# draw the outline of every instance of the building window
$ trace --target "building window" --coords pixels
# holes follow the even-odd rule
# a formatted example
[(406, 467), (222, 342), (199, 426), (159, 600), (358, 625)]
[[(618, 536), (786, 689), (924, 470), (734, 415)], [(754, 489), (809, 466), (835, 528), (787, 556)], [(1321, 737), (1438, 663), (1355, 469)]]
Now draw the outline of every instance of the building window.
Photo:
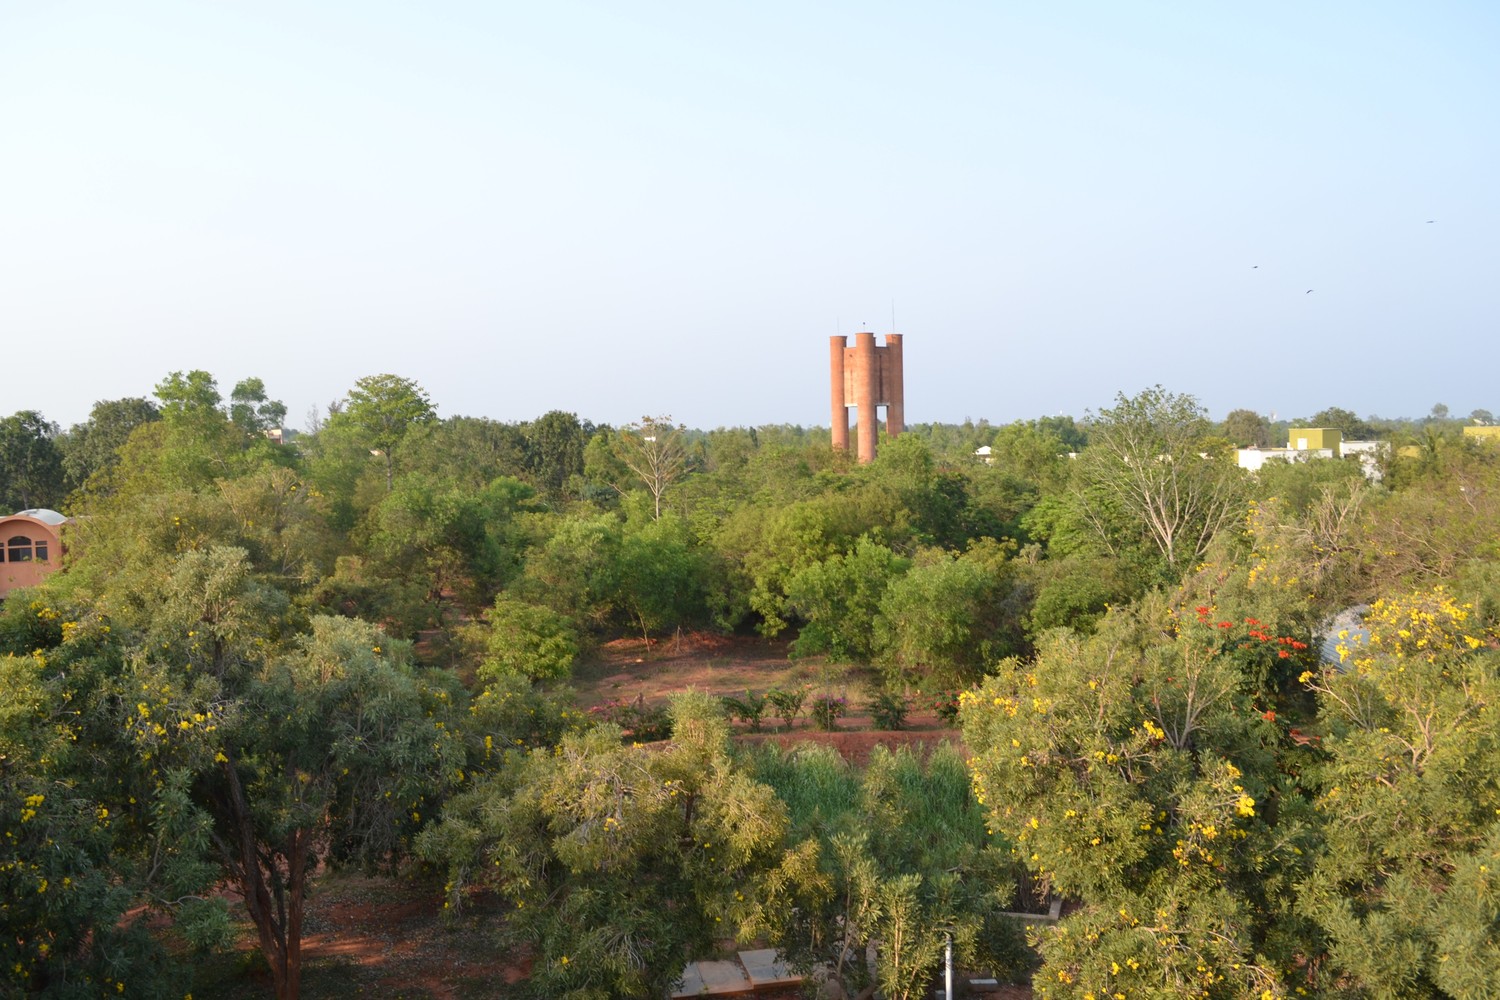
[(48, 561), (48, 542), (44, 539), (39, 539), (34, 542), (34, 552), (36, 560), (42, 562)]
[(10, 539), (7, 544), (7, 561), (14, 563), (31, 561), (33, 557), (32, 543), (28, 537), (18, 536)]

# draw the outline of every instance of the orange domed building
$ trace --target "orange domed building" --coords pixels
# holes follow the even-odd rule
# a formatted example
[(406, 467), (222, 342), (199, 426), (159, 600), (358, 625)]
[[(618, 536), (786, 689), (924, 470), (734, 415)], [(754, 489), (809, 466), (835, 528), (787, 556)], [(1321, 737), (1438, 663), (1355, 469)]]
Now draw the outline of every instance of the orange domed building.
[(62, 550), (60, 527), (70, 519), (56, 511), (45, 509), (28, 509), (0, 519), (0, 600), (14, 589), (35, 586), (60, 567)]

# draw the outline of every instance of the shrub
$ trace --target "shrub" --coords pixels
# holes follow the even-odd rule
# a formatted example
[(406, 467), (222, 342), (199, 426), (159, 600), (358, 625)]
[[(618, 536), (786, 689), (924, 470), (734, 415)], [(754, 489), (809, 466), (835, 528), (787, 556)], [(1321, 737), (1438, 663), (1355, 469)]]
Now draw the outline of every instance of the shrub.
[(611, 701), (589, 710), (601, 722), (612, 723), (620, 727), (628, 737), (637, 742), (653, 742), (670, 738), (672, 728), (668, 708), (664, 705), (647, 706), (641, 697), (631, 702)]
[(832, 731), (837, 729), (837, 721), (847, 712), (847, 700), (841, 696), (819, 695), (813, 699), (810, 711), (813, 719), (818, 728), (824, 731)]
[(807, 691), (804, 687), (790, 690), (774, 689), (766, 693), (766, 698), (774, 709), (775, 713), (783, 722), (785, 729), (790, 730), (796, 717), (801, 714)]
[(909, 706), (907, 698), (901, 694), (887, 691), (879, 694), (866, 706), (876, 727), (883, 730), (899, 730), (905, 727)]
[(747, 689), (743, 699), (732, 696), (725, 696), (722, 700), (726, 710), (730, 715), (748, 724), (752, 732), (761, 732), (763, 718), (768, 704), (767, 696), (754, 694)]
[(960, 705), (958, 690), (944, 690), (931, 696), (931, 706), (933, 710), (944, 724), (951, 727), (957, 725)]
[(483, 658), (477, 672), (481, 680), (490, 681), (505, 675), (523, 676), (533, 681), (562, 681), (570, 677), (578, 651), (578, 642), (571, 620), (547, 607), (527, 603), (501, 594), (485, 614), (485, 626), (472, 626), (469, 633), (481, 647)]

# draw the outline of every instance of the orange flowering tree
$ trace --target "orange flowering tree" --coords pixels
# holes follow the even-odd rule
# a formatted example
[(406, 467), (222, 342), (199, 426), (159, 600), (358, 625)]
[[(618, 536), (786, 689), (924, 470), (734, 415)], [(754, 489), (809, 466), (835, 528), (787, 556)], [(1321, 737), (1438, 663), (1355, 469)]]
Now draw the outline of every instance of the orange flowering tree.
[(1055, 632), (1043, 641), (1034, 662), (1007, 661), (982, 686), (964, 696), (961, 714), (974, 785), (994, 830), (1014, 841), (1019, 859), (1056, 892), (1080, 902), (1073, 914), (1032, 934), (1044, 963), (1033, 984), (1041, 998), (1285, 996), (1310, 936), (1306, 922), (1290, 905), (1295, 884), (1305, 875), (1305, 852), (1313, 837), (1296, 777), (1278, 769), (1278, 759), (1290, 736), (1272, 709), (1255, 702), (1259, 657), (1281, 664), (1308, 663), (1308, 643), (1267, 631), (1253, 619), (1219, 619), (1210, 605), (1176, 611), (1160, 598), (1146, 598), (1136, 609), (1111, 611), (1091, 637)]

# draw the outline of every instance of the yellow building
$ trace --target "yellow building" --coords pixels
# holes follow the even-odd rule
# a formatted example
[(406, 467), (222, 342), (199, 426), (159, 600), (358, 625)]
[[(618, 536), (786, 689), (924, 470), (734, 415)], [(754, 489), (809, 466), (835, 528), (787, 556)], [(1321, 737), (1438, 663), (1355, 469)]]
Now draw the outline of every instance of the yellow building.
[(1484, 442), (1500, 446), (1500, 425), (1485, 425), (1483, 426), (1464, 426), (1463, 431), (1465, 438)]
[(1341, 450), (1342, 437), (1340, 429), (1330, 428), (1298, 428), (1294, 427), (1289, 429), (1288, 449), (1299, 451), (1310, 451), (1329, 450), (1334, 458), (1342, 457)]

